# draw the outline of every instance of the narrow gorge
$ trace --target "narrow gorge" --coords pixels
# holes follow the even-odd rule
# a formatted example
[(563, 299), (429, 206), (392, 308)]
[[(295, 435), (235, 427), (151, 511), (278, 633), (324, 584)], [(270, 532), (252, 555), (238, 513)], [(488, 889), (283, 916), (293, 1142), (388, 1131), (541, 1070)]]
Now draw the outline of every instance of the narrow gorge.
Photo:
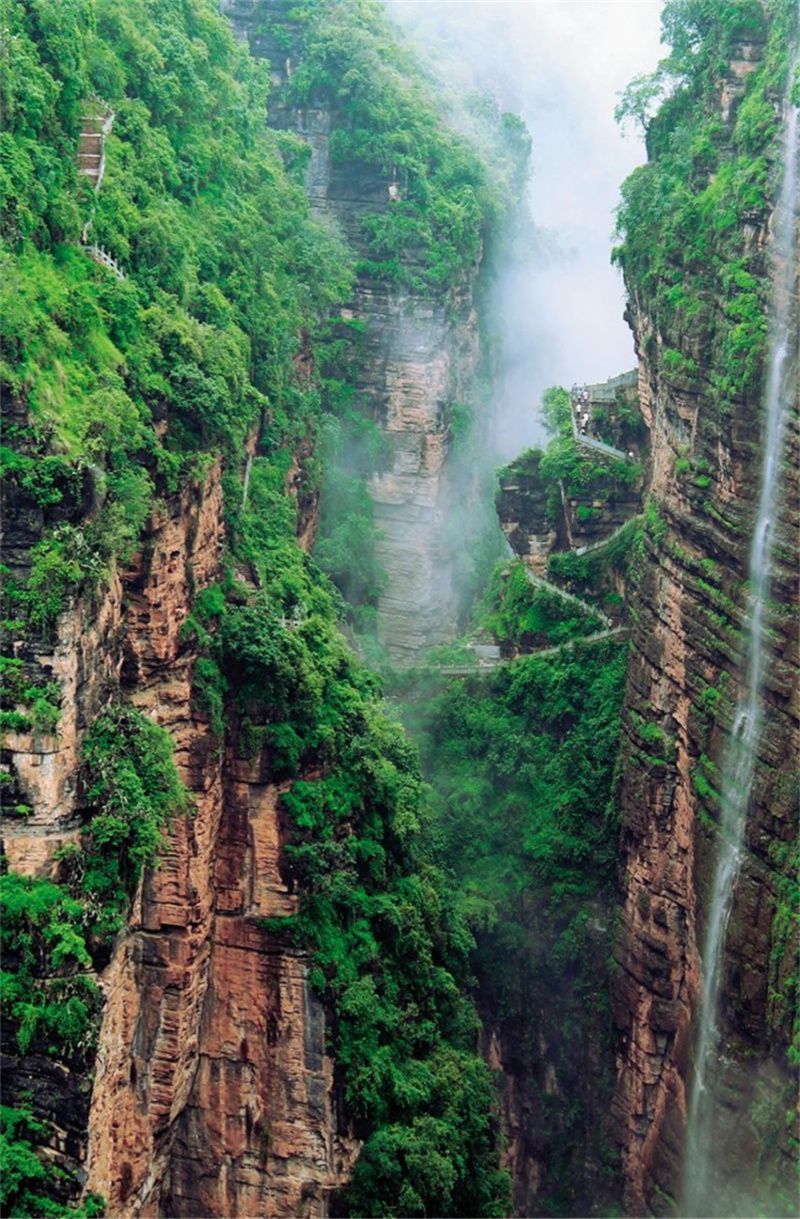
[[(497, 15), (498, 46), (475, 48), (477, 69), (456, 61), (469, 36), (447, 47), (451, 5), (426, 15), (378, 0), (2, 0), (2, 751), (0, 757), (1, 1205), (8, 1216), (108, 1216), (112, 1219), (326, 1216), (793, 1216), (799, 1208), (798, 539), (800, 526), (797, 0), (664, 0), (661, 62), (617, 98), (619, 120), (639, 130), (642, 162), (622, 184), (611, 256), (623, 281), (636, 367), (601, 368), (547, 389), (540, 403), (510, 403), (506, 278), (528, 244), (545, 249), (527, 184), (538, 160), (508, 77), (485, 87), (511, 31)], [(540, 445), (508, 455), (495, 444), (523, 409), (535, 414)]]

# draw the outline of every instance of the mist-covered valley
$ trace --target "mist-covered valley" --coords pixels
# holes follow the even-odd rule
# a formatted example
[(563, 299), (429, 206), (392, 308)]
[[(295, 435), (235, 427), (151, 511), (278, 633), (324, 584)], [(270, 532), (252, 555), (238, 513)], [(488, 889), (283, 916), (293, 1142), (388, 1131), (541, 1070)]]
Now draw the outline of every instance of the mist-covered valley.
[(534, 0), (530, 3), (380, 0), (1, 0), (4, 65), (0, 138), (3, 456), (0, 948), (2, 952), (1, 1208), (10, 1216), (150, 1216), (789, 1216), (797, 1213), (798, 889), (796, 756), (798, 752), (798, 12), (795, 0)]

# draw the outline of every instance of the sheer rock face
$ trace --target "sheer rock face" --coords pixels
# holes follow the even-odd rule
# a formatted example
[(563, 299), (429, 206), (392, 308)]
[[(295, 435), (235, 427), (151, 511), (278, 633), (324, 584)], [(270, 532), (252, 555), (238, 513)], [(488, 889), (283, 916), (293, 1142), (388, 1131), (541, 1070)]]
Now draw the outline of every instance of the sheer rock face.
[(533, 571), (542, 576), (546, 575), (549, 555), (561, 544), (566, 545), (565, 515), (559, 506), (554, 509), (550, 501), (551, 486), (541, 477), (539, 469), (540, 454), (533, 452), (516, 459), (501, 472), (496, 504), (500, 525), (515, 555), (528, 563)]
[[(9, 759), (33, 814), (23, 822), (3, 822), (4, 844), (12, 866), (25, 874), (55, 875), (55, 851), (80, 831), (79, 758), (84, 732), (120, 686), (132, 703), (170, 732), (180, 773), (192, 796), (193, 812), (173, 820), (159, 866), (146, 876), (134, 903), (129, 925), (99, 980), (106, 1000), (92, 1087), (89, 1062), (43, 1071), (38, 1059), (5, 1057), (7, 1096), (18, 1082), (32, 1090), (35, 1112), (55, 1122), (68, 1163), (88, 1169), (87, 1187), (107, 1197), (110, 1215), (319, 1215), (326, 1212), (326, 1194), (348, 1173), (356, 1145), (337, 1136), (333, 1107), (333, 1065), (325, 1050), (325, 1015), (307, 986), (307, 958), (258, 925), (261, 917), (292, 912), (295, 902), (280, 875), (281, 842), (280, 789), (256, 762), (238, 757), (235, 728), (224, 750), (191, 700), (193, 653), (180, 637), (196, 591), (219, 577), (224, 531), (219, 467), (172, 499), (150, 522), (143, 549), (97, 600), (87, 595), (61, 617), (55, 649), (37, 660), (62, 680), (63, 711), (58, 738), (12, 737)], [(313, 536), (316, 514), (300, 512), (300, 527)]]
[[(465, 493), (449, 469), (451, 404), (467, 401), (480, 355), (472, 290), (477, 267), (458, 284), (442, 291), (410, 291), (360, 274), (346, 316), (365, 324), (358, 389), (365, 410), (384, 432), (386, 458), (370, 484), (376, 526), (383, 535), (377, 551), (389, 579), (378, 606), (379, 633), (394, 662), (410, 663), (420, 651), (454, 636), (458, 603), (448, 518)], [(331, 156), (331, 134), (347, 120), (331, 106), (299, 107), (288, 104), (282, 95), (295, 67), (293, 53), (270, 36), (270, 16), (289, 24), (286, 7), (275, 0), (221, 0), (220, 7), (255, 56), (269, 58), (276, 92), (270, 104), (269, 123), (298, 134), (312, 149), (305, 184), (314, 213), (333, 221), (358, 257), (368, 256), (361, 224), (363, 218), (391, 207), (400, 194), (401, 184), (362, 161), (340, 161)], [(460, 533), (469, 523), (462, 511)]]
[[(708, 761), (721, 768), (738, 692), (749, 540), (761, 466), (759, 401), (741, 401), (731, 416), (721, 418), (706, 387), (667, 382), (646, 356), (655, 341), (646, 312), (634, 307), (632, 323), (641, 362), (642, 410), (651, 435), (652, 485), (662, 522), (647, 534), (643, 568), (634, 603), (636, 612), (623, 720), (623, 765), (620, 791), (623, 906), (615, 950), (617, 968), (611, 993), (619, 1036), (615, 1117), (622, 1149), (628, 1205), (633, 1214), (660, 1212), (679, 1192), (693, 1019), (701, 990), (699, 948), (716, 847), (717, 801), (703, 796), (698, 774), (716, 786)], [(736, 888), (726, 947), (723, 1023), (732, 1127), (726, 1134), (732, 1176), (755, 1163), (754, 1146), (768, 1142), (778, 1178), (791, 1166), (790, 1129), (778, 1117), (772, 1129), (754, 1129), (751, 1115), (765, 1096), (779, 1109), (788, 1078), (784, 1049), (790, 1038), (786, 1017), (775, 1012), (769, 996), (791, 970), (792, 948), (777, 956), (772, 916), (776, 893), (778, 853), (794, 840), (796, 811), (789, 775), (800, 746), (797, 629), (792, 616), (772, 612), (765, 717), (751, 811), (746, 831), (746, 857)], [(783, 463), (780, 532), (771, 595), (781, 606), (797, 605), (798, 431), (794, 417)], [(705, 461), (712, 487), (700, 488), (677, 462), (689, 447), (694, 462)], [(685, 351), (702, 358), (685, 335)], [(653, 725), (663, 734), (654, 744)]]

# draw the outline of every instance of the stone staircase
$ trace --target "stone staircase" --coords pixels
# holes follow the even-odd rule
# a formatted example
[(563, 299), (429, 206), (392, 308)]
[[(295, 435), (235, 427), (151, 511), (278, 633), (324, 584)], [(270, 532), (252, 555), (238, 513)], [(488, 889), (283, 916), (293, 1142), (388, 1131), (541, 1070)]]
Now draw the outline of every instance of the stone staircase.
[[(79, 140), (77, 159), (78, 175), (90, 183), (96, 195), (99, 190), (105, 171), (105, 140), (113, 125), (114, 112), (107, 108), (102, 113), (98, 113), (103, 104), (94, 100), (91, 112), (84, 115)], [(120, 280), (126, 279), (124, 270), (113, 256), (101, 246), (89, 242), (89, 231), (92, 225), (91, 216), (84, 226), (81, 237), (81, 245), (84, 251), (95, 263), (108, 269)]]
[(105, 139), (113, 127), (114, 113), (108, 109), (104, 114), (90, 113), (83, 117), (78, 150), (78, 175), (88, 178), (96, 194), (100, 187), (105, 169)]
[(569, 640), (562, 644), (545, 646), (511, 658), (482, 659), (474, 663), (431, 665), (428, 670), (449, 677), (474, 676), (485, 676), (519, 661), (535, 656), (541, 658), (571, 651), (584, 645), (590, 645), (608, 638), (629, 638), (631, 629), (625, 625), (610, 628), (579, 638)]

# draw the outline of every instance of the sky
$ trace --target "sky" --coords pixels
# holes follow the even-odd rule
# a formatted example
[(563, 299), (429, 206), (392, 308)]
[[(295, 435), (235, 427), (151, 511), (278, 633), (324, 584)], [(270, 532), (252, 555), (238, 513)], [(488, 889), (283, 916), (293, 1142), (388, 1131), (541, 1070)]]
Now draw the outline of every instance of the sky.
[(498, 286), (495, 302), (496, 323), (502, 336), (504, 353), (498, 446), (504, 458), (543, 438), (536, 410), (543, 391), (549, 385), (601, 380), (635, 366), (632, 338), (623, 317), (624, 297), (620, 273), (610, 265), (615, 210), (622, 181), (645, 157), (643, 143), (634, 131), (621, 132), (613, 116), (619, 93), (633, 76), (653, 70), (664, 52), (659, 41), (661, 0), (386, 0), (388, 11), (414, 39), (429, 49), (438, 45), (465, 86), (491, 90), (503, 108), (523, 116), (533, 140), (530, 207), (537, 234), (535, 249), (508, 269)]

